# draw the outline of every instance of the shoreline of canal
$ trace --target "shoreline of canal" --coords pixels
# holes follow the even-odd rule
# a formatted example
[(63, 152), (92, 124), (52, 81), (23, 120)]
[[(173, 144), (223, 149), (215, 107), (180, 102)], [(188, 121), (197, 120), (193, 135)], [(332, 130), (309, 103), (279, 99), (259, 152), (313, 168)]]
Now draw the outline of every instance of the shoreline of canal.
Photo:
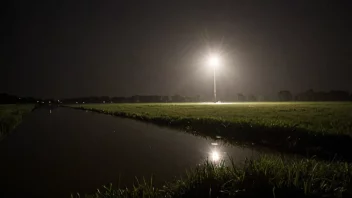
[(279, 128), (268, 128), (261, 126), (255, 126), (244, 123), (235, 123), (225, 122), (220, 120), (206, 119), (162, 117), (155, 117), (144, 115), (114, 111), (109, 111), (91, 108), (86, 108), (79, 106), (65, 106), (63, 107), (105, 114), (123, 118), (128, 118), (169, 128), (176, 129), (199, 136), (208, 137), (214, 139), (218, 136), (222, 137), (223, 141), (227, 142), (235, 146), (254, 147), (270, 150), (274, 152), (278, 151), (287, 154), (296, 154), (307, 157), (314, 157), (328, 161), (335, 159), (340, 159), (348, 162), (352, 162), (352, 154), (348, 151), (352, 149), (352, 139), (344, 135), (321, 135), (321, 136), (297, 129), (293, 131), (290, 129), (277, 127)]

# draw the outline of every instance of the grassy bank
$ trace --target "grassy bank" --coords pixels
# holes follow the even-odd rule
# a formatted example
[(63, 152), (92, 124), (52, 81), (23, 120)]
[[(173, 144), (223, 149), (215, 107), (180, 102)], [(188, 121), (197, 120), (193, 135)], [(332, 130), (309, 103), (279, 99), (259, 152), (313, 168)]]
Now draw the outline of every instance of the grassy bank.
[(89, 104), (71, 105), (75, 107), (79, 106), (90, 109), (97, 109), (112, 112), (116, 112), (139, 115), (151, 118), (155, 118), (159, 117), (173, 119), (191, 118), (196, 119), (210, 119), (216, 121), (223, 121), (231, 123), (239, 123), (256, 125), (264, 127), (270, 127), (275, 126), (285, 128), (291, 128), (302, 129), (319, 134), (343, 134), (352, 135), (352, 103), (335, 103), (317, 102), (277, 103), (271, 102), (263, 103), (259, 102), (257, 103), (216, 104), (188, 103), (176, 103), (170, 104), (166, 103), (154, 104)]
[(22, 121), (22, 117), (26, 114), (30, 112), (34, 107), (34, 105), (19, 105), (11, 104), (9, 105), (0, 105), (0, 141), (8, 134)]
[(301, 102), (297, 103), (272, 103), (246, 103), (224, 104), (204, 104), (200, 103), (160, 104), (89, 104), (71, 105), (71, 107), (85, 109), (108, 114), (136, 119), (179, 128), (190, 132), (212, 137), (221, 136), (226, 140), (231, 142), (235, 142), (261, 145), (283, 151), (312, 155), (316, 155), (326, 158), (330, 158), (337, 154), (343, 157), (347, 160), (352, 160), (352, 156), (348, 150), (352, 148), (352, 103), (328, 103), (324, 102), (308, 103)]
[(221, 165), (217, 165), (207, 162), (187, 172), (186, 176), (180, 179), (167, 183), (161, 188), (153, 187), (152, 180), (144, 181), (137, 181), (133, 188), (115, 188), (111, 186), (106, 186), (99, 190), (94, 195), (86, 196), (99, 198), (114, 197), (277, 197), (352, 197), (351, 193), (352, 165), (347, 163), (335, 163), (319, 162), (313, 159), (296, 160), (294, 159), (283, 159), (279, 157), (271, 156), (264, 156), (256, 160), (245, 161), (244, 165), (238, 166), (233, 164), (229, 166)]

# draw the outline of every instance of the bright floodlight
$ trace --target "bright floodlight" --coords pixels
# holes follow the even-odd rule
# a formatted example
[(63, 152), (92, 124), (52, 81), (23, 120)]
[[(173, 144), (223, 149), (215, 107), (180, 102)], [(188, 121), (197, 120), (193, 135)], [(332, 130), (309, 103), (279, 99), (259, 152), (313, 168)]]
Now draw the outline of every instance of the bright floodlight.
[(208, 60), (209, 65), (214, 68), (218, 67), (220, 63), (220, 60), (218, 56), (216, 55), (211, 55)]

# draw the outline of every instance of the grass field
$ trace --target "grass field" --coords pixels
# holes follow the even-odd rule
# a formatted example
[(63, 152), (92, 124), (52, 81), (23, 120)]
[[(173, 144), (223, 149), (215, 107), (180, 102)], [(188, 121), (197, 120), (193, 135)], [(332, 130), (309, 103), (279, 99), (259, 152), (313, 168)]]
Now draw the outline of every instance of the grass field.
[(263, 103), (253, 103), (205, 104), (199, 103), (180, 103), (140, 104), (95, 104), (77, 105), (85, 108), (96, 109), (113, 112), (122, 112), (128, 114), (135, 114), (153, 118), (158, 117), (168, 117), (172, 119), (188, 118), (199, 119), (210, 119), (220, 121), (225, 121), (235, 123), (249, 123), (253, 125), (259, 125), (265, 127), (277, 126), (284, 127), (292, 127), (304, 129), (308, 131), (318, 133), (341, 134), (352, 135), (352, 103), (328, 103), (324, 102), (320, 103), (316, 102), (312, 103), (279, 103), (271, 102)]
[(305, 159), (301, 160), (295, 159), (285, 159), (274, 156), (263, 156), (258, 159), (245, 161), (243, 166), (234, 165), (226, 166), (223, 164), (215, 164), (207, 162), (187, 172), (186, 176), (167, 183), (163, 187), (159, 188), (153, 186), (152, 180), (137, 180), (133, 188), (120, 188), (111, 186), (105, 186), (93, 195), (87, 196), (76, 196), (79, 197), (94, 197), (98, 198), (113, 197), (176, 197), (276, 197), (352, 197), (351, 181), (352, 177), (352, 165), (347, 163), (339, 162), (332, 163), (328, 162), (322, 162), (312, 159)]
[(22, 117), (26, 114), (30, 112), (34, 107), (34, 105), (19, 105), (12, 104), (8, 105), (0, 105), (0, 140), (1, 140), (9, 133), (22, 121)]
[(171, 103), (127, 104), (88, 104), (70, 105), (71, 107), (91, 110), (99, 112), (151, 122), (158, 124), (181, 128), (190, 132), (213, 137), (220, 135), (226, 140), (234, 142), (247, 143), (252, 143), (282, 150), (286, 150), (305, 154), (309, 152), (313, 155), (333, 155), (336, 153), (343, 155), (351, 155), (345, 150), (352, 147), (352, 103), (324, 102), (255, 102), (251, 103), (224, 103), (220, 104), (208, 103)]

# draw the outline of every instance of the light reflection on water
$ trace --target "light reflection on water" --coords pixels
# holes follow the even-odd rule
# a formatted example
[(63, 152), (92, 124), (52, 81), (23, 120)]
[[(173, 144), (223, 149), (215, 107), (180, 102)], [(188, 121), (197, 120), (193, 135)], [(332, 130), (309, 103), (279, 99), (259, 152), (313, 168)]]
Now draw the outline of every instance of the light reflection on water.
[(225, 146), (226, 148), (226, 145), (223, 145), (222, 142), (218, 141), (216, 142), (212, 142), (209, 150), (208, 157), (207, 159), (212, 162), (215, 163), (219, 163), (225, 160), (227, 155), (226, 156), (226, 152), (223, 151), (222, 147)]
[(216, 150), (212, 150), (210, 154), (210, 160), (213, 162), (219, 162), (221, 160), (221, 156), (219, 152)]
[[(183, 174), (186, 170), (201, 164), (207, 159), (215, 163), (220, 163), (227, 160), (230, 155), (237, 163), (256, 154), (252, 150), (233, 146), (223, 142), (218, 135), (215, 140), (195, 136), (167, 128), (128, 119), (123, 119), (96, 113), (53, 107), (49, 109), (43, 107), (31, 113), (12, 134), (0, 143), (0, 159), (8, 163), (0, 163), (0, 169), (5, 170), (0, 177), (0, 193), (15, 195), (33, 195), (32, 197), (48, 196), (54, 194), (58, 197), (68, 197), (71, 192), (91, 193), (101, 186), (112, 182), (114, 184), (118, 183), (122, 186), (129, 185), (135, 182), (135, 178), (148, 178), (153, 174), (153, 184), (161, 185), (165, 182)], [(48, 117), (48, 110), (52, 113)]]

